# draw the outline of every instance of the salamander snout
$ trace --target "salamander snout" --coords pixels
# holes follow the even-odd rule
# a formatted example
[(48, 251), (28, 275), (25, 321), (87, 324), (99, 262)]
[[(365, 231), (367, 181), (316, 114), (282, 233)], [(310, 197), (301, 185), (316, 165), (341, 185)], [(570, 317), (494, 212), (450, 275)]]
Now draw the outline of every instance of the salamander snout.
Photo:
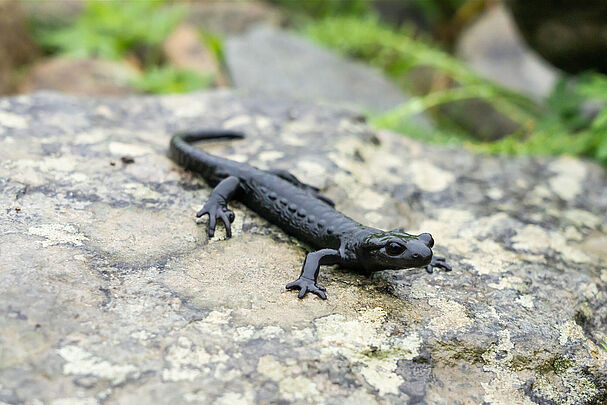
[(405, 257), (412, 263), (412, 267), (420, 267), (428, 264), (431, 262), (433, 254), (432, 250), (421, 240), (411, 240), (406, 243)]

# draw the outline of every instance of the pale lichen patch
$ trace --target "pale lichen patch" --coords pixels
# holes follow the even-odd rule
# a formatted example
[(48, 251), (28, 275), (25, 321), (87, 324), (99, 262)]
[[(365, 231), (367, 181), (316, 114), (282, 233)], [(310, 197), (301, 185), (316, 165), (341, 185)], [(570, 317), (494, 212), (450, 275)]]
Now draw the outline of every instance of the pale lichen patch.
[(230, 392), (224, 394), (215, 401), (212, 405), (248, 405), (254, 403), (254, 394), (250, 391), (248, 391), (243, 394), (242, 393)]
[(421, 278), (416, 278), (413, 282), (411, 286), (409, 297), (413, 299), (423, 299), (431, 297), (435, 297), (438, 293), (433, 285), (429, 284), (428, 282)]
[(541, 255), (546, 253), (548, 249), (552, 249), (562, 254), (565, 259), (575, 262), (582, 263), (588, 263), (592, 260), (582, 251), (568, 243), (566, 238), (561, 233), (547, 231), (536, 225), (525, 225), (522, 229), (518, 230), (516, 235), (512, 239), (514, 249), (530, 252), (537, 255)]
[(587, 175), (587, 168), (583, 163), (576, 159), (565, 157), (556, 160), (547, 167), (556, 174), (549, 180), (549, 184), (552, 190), (561, 198), (566, 201), (571, 200), (581, 193), (583, 182)]
[(473, 323), (472, 319), (469, 318), (463, 305), (451, 300), (449, 300), (442, 298), (432, 298), (427, 302), (432, 306), (439, 310), (441, 313), (440, 315), (432, 318), (428, 324), (428, 328), (432, 330), (437, 336), (441, 336), (446, 333), (450, 332), (454, 332), (465, 328)]
[(583, 330), (578, 324), (573, 321), (566, 321), (559, 326), (559, 344), (564, 345), (570, 342), (582, 340), (585, 340), (585, 336)]
[(245, 163), (249, 161), (249, 157), (247, 155), (239, 153), (232, 153), (234, 154), (229, 154), (225, 156), (227, 158), (234, 161), (242, 163)]
[(153, 153), (153, 149), (146, 145), (138, 144), (129, 144), (121, 142), (114, 141), (109, 143), (108, 148), (109, 152), (114, 155), (121, 156), (126, 156), (126, 155), (134, 157), (146, 155)]
[(367, 382), (377, 390), (381, 396), (388, 394), (392, 394), (395, 395), (399, 393), (399, 386), (402, 384), (403, 380), (401, 376), (395, 373), (397, 366), (395, 359), (391, 358), (370, 358), (365, 363), (366, 367), (361, 370), (361, 373)]
[(122, 186), (126, 192), (139, 200), (148, 199), (152, 200), (156, 200), (162, 198), (162, 195), (143, 184), (139, 183), (126, 183)]
[(4, 111), (0, 111), (0, 127), (3, 127), (15, 129), (23, 129), (28, 128), (28, 123), (26, 118), (22, 116), (16, 114), (10, 113)]
[(274, 358), (276, 357), (269, 355), (260, 357), (258, 362), (257, 371), (267, 377), (275, 381), (279, 381), (284, 378), (287, 373), (287, 368)]
[(46, 172), (68, 172), (73, 171), (76, 167), (77, 163), (72, 156), (63, 156), (62, 157), (50, 158), (46, 158), (38, 163), (38, 167), (41, 171)]
[(226, 129), (232, 129), (241, 128), (249, 126), (252, 122), (252, 120), (251, 116), (247, 115), (239, 115), (229, 119), (223, 123), (223, 128)]
[(530, 310), (534, 309), (534, 303), (533, 296), (528, 294), (524, 295), (521, 295), (516, 301), (517, 303)]
[(498, 200), (504, 197), (504, 193), (502, 189), (493, 187), (487, 190), (486, 194), (490, 199), (494, 200)]
[(165, 381), (191, 381), (204, 373), (202, 372), (208, 372), (208, 368), (203, 366), (212, 361), (212, 357), (204, 348), (193, 345), (192, 341), (186, 337), (180, 336), (175, 344), (171, 345), (168, 350), (164, 360), (170, 365), (162, 370), (162, 379)]
[(492, 347), (481, 356), (485, 362), (483, 369), (484, 371), (496, 373), (491, 383), (481, 382), (481, 385), (485, 392), (484, 399), (487, 403), (494, 405), (533, 405), (533, 402), (523, 393), (523, 383), (516, 374), (509, 368), (514, 356), (514, 345), (511, 340), (510, 330), (503, 330), (499, 332), (499, 339), (498, 344)]
[(451, 173), (441, 169), (427, 162), (415, 160), (408, 165), (414, 182), (421, 190), (429, 192), (439, 192), (444, 190), (452, 184), (455, 180), (455, 176)]
[(301, 376), (288, 377), (281, 380), (279, 384), (279, 388), (281, 396), (286, 399), (292, 401), (298, 401), (315, 402), (320, 400), (320, 394), (315, 383), (307, 377), (299, 375)]
[(359, 193), (356, 201), (358, 205), (365, 209), (374, 210), (381, 209), (379, 208), (383, 207), (387, 200), (387, 198), (380, 194), (370, 189), (365, 188)]
[(311, 160), (302, 160), (297, 162), (296, 166), (297, 170), (297, 176), (302, 182), (313, 185), (318, 185), (327, 175), (325, 167), (319, 163)]
[(517, 276), (504, 276), (499, 279), (498, 283), (489, 283), (488, 286), (499, 290), (507, 289), (522, 290), (526, 287), (523, 279)]
[(67, 375), (91, 375), (103, 379), (107, 379), (114, 385), (120, 384), (128, 378), (136, 378), (139, 374), (138, 368), (130, 364), (122, 365), (113, 364), (108, 361), (95, 356), (81, 348), (75, 345), (68, 345), (57, 350), (58, 353), (66, 362), (63, 367), (63, 373)]
[(74, 144), (82, 145), (83, 144), (94, 144), (103, 141), (107, 139), (107, 134), (104, 130), (98, 129), (100, 130), (93, 130), (83, 133), (79, 134), (74, 137)]
[(279, 159), (283, 157), (285, 153), (278, 151), (264, 151), (259, 153), (258, 158), (259, 160), (264, 161), (271, 161)]
[(78, 246), (82, 246), (84, 242), (89, 239), (85, 235), (81, 234), (75, 226), (71, 224), (62, 224), (55, 223), (51, 224), (43, 224), (32, 226), (28, 229), (28, 234), (38, 236), (45, 238), (45, 240), (41, 242), (42, 246), (46, 247), (66, 243)]
[(597, 229), (605, 219), (602, 219), (592, 213), (585, 210), (577, 209), (571, 209), (564, 212), (564, 217), (575, 224), (579, 226), (583, 226), (595, 229)]
[(494, 274), (506, 271), (508, 266), (518, 261), (517, 255), (504, 249), (495, 241), (488, 239), (470, 242), (474, 245), (475, 249), (467, 254), (467, 257), (463, 260), (474, 267), (478, 274)]
[(321, 348), (321, 353), (325, 356), (343, 355), (353, 363), (362, 363), (361, 373), (369, 384), (379, 391), (379, 395), (392, 394), (398, 394), (399, 388), (403, 381), (401, 376), (396, 374), (397, 360), (402, 359), (411, 359), (418, 355), (422, 341), (418, 334), (414, 333), (402, 339), (390, 339), (382, 327), (386, 317), (385, 311), (381, 308), (374, 308), (362, 312), (358, 317), (351, 319), (335, 314), (316, 320), (317, 334)]
[(381, 227), (381, 225), (384, 221), (384, 216), (379, 213), (375, 211), (371, 211), (364, 214), (365, 219), (368, 221), (368, 226), (375, 227)]
[(140, 341), (144, 342), (151, 339), (155, 337), (156, 335), (145, 330), (140, 330), (130, 334), (131, 337)]
[[(68, 397), (64, 398), (60, 398), (50, 401), (49, 405), (98, 405), (99, 401), (95, 398), (89, 397)], [(39, 404), (41, 405), (43, 404), (40, 400)], [(0, 402), (0, 405), (5, 404), (2, 402)]]

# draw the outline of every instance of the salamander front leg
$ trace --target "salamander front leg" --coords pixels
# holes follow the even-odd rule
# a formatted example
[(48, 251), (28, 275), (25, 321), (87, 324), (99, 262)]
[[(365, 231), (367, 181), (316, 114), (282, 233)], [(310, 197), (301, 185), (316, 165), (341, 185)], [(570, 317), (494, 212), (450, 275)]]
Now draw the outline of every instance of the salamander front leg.
[(231, 238), (231, 224), (235, 218), (234, 212), (227, 208), (227, 204), (238, 190), (240, 182), (238, 178), (233, 176), (230, 176), (221, 181), (212, 192), (208, 200), (200, 211), (195, 216), (200, 217), (208, 213), (209, 217), (209, 221), (208, 236), (213, 238), (217, 221), (219, 219), (224, 223), (226, 230), (226, 236)]
[(448, 264), (446, 263), (446, 259), (443, 257), (435, 257), (435, 255), (432, 259), (431, 263), (426, 266), (426, 271), (431, 274), (433, 273), (434, 269), (434, 268), (438, 268), (442, 269), (446, 271), (451, 271), (452, 267)]
[(294, 289), (299, 290), (298, 298), (302, 298), (309, 292), (316, 294), (322, 299), (326, 299), (325, 288), (322, 286), (317, 284), (317, 279), (321, 265), (328, 265), (337, 264), (340, 262), (341, 258), (337, 250), (329, 249), (324, 249), (314, 252), (308, 253), (305, 259), (300, 276), (297, 280), (286, 285), (286, 289)]

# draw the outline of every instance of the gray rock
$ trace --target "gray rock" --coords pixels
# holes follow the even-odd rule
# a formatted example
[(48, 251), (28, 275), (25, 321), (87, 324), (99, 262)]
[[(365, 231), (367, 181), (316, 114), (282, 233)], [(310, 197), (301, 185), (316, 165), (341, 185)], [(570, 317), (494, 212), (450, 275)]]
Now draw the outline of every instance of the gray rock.
[(548, 96), (558, 78), (558, 71), (542, 59), (532, 50), (528, 47), (519, 33), (511, 15), (503, 5), (497, 4), (489, 9), (473, 24), (463, 32), (459, 39), (457, 46), (458, 56), (468, 63), (472, 69), (507, 88), (517, 91), (537, 99), (542, 99)]
[[(269, 97), (238, 97), (226, 91), (182, 96), (93, 99), (44, 94), (0, 99), (0, 382), (0, 401), (7, 403), (151, 404), (188, 403), (218, 404), (281, 403), (599, 404), (607, 398), (607, 352), (601, 345), (606, 339), (607, 246), (607, 174), (595, 164), (569, 159), (479, 157), (462, 150), (427, 146), (389, 132), (374, 133), (345, 110)], [(369, 279), (337, 268), (325, 268), (319, 278), (330, 294), (327, 302), (311, 297), (301, 300), (283, 286), (297, 276), (306, 251), (301, 244), (238, 203), (232, 240), (208, 239), (193, 215), (211, 191), (199, 178), (179, 168), (165, 156), (171, 131), (220, 126), (244, 130), (250, 135), (246, 141), (208, 146), (213, 152), (261, 166), (289, 169), (302, 180), (322, 188), (343, 212), (371, 226), (433, 232), (437, 242), (436, 253), (448, 257), (455, 270), (430, 275), (419, 269), (383, 272)], [(134, 164), (120, 163), (123, 155), (134, 157)]]
[(235, 87), (252, 92), (270, 92), (280, 96), (307, 100), (327, 102), (357, 109), (378, 112), (383, 112), (407, 101), (407, 97), (393, 84), (384, 78), (383, 74), (375, 69), (347, 59), (295, 35), (267, 26), (259, 26), (245, 34), (227, 39), (225, 47), (226, 62), (234, 83)]

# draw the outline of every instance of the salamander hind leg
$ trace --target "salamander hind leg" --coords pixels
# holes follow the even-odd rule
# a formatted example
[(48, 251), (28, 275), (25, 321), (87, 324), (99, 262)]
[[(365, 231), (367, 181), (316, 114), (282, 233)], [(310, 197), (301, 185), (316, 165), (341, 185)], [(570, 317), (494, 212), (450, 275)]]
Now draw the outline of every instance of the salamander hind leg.
[(217, 220), (221, 220), (224, 224), (226, 229), (226, 236), (231, 238), (231, 224), (235, 218), (235, 214), (227, 206), (227, 204), (232, 198), (239, 188), (240, 182), (238, 178), (233, 176), (230, 176), (220, 182), (212, 192), (208, 200), (200, 211), (195, 215), (198, 217), (208, 214), (209, 218), (208, 237), (214, 237)]

